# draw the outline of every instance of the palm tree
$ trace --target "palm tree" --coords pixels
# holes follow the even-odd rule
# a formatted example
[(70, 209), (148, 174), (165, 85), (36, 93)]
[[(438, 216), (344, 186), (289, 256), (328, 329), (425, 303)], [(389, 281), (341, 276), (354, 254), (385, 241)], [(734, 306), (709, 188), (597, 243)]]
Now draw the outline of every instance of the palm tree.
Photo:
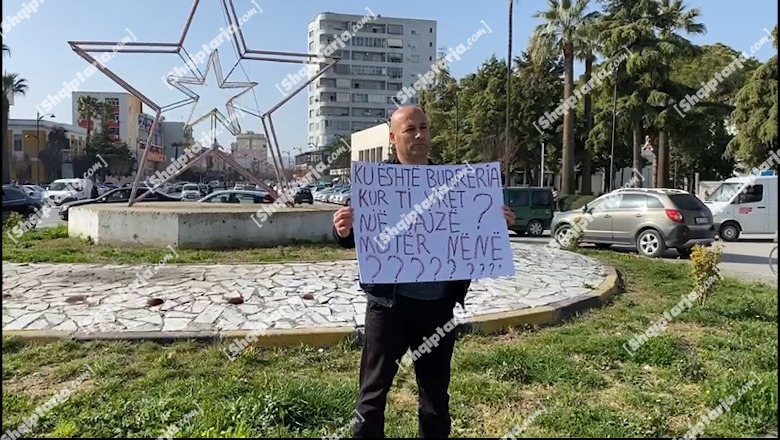
[[(8, 143), (8, 123), (10, 108), (10, 102), (7, 96), (26, 95), (29, 88), (25, 78), (20, 78), (18, 74), (14, 73), (4, 73), (3, 78), (3, 134), (4, 144)], [(7, 169), (10, 161), (4, 162), (3, 169), (3, 178), (6, 179), (6, 171), (8, 174), (7, 179), (10, 183), (10, 170)], [(10, 158), (10, 147), (6, 144), (3, 148), (3, 155), (6, 160)]]
[[(583, 79), (583, 83), (587, 83), (591, 80), (593, 63), (596, 61), (596, 54), (601, 48), (601, 44), (598, 38), (598, 20), (600, 14), (592, 17), (591, 21), (582, 26), (577, 36), (577, 43), (575, 49), (575, 54), (577, 58), (585, 61), (585, 71)], [(592, 147), (589, 143), (590, 133), (593, 123), (592, 97), (591, 93), (586, 93), (583, 97), (586, 139), (585, 137), (581, 171), (582, 177), (581, 194), (592, 194)]]
[(109, 122), (113, 120), (114, 114), (113, 105), (108, 102), (104, 101), (97, 104), (97, 111), (96, 115), (101, 119), (101, 132), (111, 139), (109, 136)]
[(666, 187), (669, 180), (669, 149), (667, 145), (667, 127), (675, 113), (667, 106), (681, 98), (681, 86), (669, 82), (670, 66), (673, 60), (693, 56), (697, 51), (697, 47), (677, 32), (683, 31), (687, 34), (702, 34), (706, 32), (705, 26), (694, 21), (702, 14), (698, 8), (687, 10), (682, 0), (658, 0), (658, 9), (655, 14), (654, 25), (657, 30), (657, 41), (654, 49), (660, 55), (661, 83), (656, 98), (662, 110), (658, 113), (657, 126), (659, 131), (655, 158), (656, 166), (654, 177), (656, 187)]
[[(557, 0), (548, 0), (548, 10), (535, 13), (534, 18), (542, 18), (545, 22), (535, 28), (532, 37), (532, 46), (536, 52), (546, 52), (552, 50), (562, 54), (564, 59), (564, 82), (563, 103), (572, 96), (574, 87), (573, 78), (573, 65), (578, 38), (582, 27), (591, 22), (598, 16), (596, 12), (585, 13), (589, 4), (589, 0)], [(574, 194), (574, 111), (566, 111), (563, 120), (563, 148), (561, 194)], [(536, 55), (535, 59), (544, 59)]]
[(83, 96), (79, 98), (77, 105), (77, 111), (80, 118), (87, 121), (86, 143), (89, 145), (90, 138), (92, 130), (93, 119), (102, 112), (102, 104), (95, 98), (91, 96)]
[[(8, 125), (10, 106), (7, 94), (3, 93), (2, 100), (2, 149), (2, 184), (10, 183), (10, 148), (8, 138)], [(3, 57), (10, 56), (10, 48), (6, 45), (2, 43), (2, 53)]]

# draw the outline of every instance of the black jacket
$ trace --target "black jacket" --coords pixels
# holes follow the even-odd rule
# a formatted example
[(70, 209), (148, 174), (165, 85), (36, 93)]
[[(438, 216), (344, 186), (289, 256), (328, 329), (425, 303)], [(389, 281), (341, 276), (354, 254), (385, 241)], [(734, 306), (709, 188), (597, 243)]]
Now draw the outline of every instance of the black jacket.
[[(392, 306), (395, 301), (396, 295), (396, 284), (368, 284), (360, 283), (361, 289), (376, 301), (388, 306)], [(472, 280), (454, 280), (448, 282), (448, 294), (465, 308), (465, 299)], [(353, 249), (356, 247), (354, 233), (352, 229), (346, 238), (341, 238), (338, 234), (334, 225), (333, 230), (333, 235), (338, 243), (343, 247)], [(399, 159), (390, 159), (382, 162), (392, 164), (400, 164)], [(435, 165), (435, 163), (429, 160), (429, 165)]]

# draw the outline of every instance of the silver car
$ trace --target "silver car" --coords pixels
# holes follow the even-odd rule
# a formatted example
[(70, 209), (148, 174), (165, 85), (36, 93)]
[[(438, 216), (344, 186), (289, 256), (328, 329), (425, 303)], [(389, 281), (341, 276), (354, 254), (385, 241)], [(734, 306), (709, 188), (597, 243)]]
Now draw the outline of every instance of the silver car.
[(186, 184), (182, 187), (181, 196), (181, 200), (194, 200), (196, 201), (202, 197), (202, 193), (198, 184)]
[(628, 188), (617, 190), (602, 196), (578, 210), (563, 212), (556, 212), (551, 224), (551, 230), (556, 241), (563, 244), (576, 222), (581, 222), (580, 228), (583, 232), (582, 242), (595, 244), (598, 248), (608, 248), (612, 245), (634, 246), (642, 255), (650, 257), (661, 257), (668, 248), (674, 248), (683, 256), (689, 256), (695, 244), (710, 245), (715, 239), (715, 230), (711, 210), (693, 195), (683, 190), (655, 188), (651, 189)]

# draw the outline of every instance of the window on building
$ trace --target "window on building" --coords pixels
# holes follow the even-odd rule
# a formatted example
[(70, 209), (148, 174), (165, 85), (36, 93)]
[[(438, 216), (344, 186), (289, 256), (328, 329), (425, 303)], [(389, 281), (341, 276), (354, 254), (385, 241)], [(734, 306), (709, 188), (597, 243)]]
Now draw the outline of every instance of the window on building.
[(419, 63), (420, 59), (419, 55), (411, 55), (410, 57), (410, 61), (414, 63)]
[(388, 67), (387, 69), (387, 73), (388, 77), (393, 78), (401, 78), (403, 74), (403, 69), (399, 67)]
[(411, 30), (411, 35), (417, 35), (417, 31), (415, 30)]
[(429, 47), (433, 47), (433, 42), (429, 42)]
[(19, 152), (23, 151), (23, 143), (22, 145), (23, 139), (23, 135), (19, 134), (14, 134), (13, 139), (13, 147), (15, 152)]
[(387, 47), (389, 48), (402, 49), (404, 48), (403, 40), (401, 39), (400, 39), (391, 38), (387, 39)]
[(403, 63), (404, 59), (404, 57), (402, 53), (389, 53), (388, 56), (388, 62), (393, 63)]
[(433, 27), (429, 28), (429, 33), (433, 33), (433, 28), (431, 28)]
[(402, 35), (403, 33), (403, 27), (402, 25), (388, 24), (387, 31), (388, 34), (397, 35)]

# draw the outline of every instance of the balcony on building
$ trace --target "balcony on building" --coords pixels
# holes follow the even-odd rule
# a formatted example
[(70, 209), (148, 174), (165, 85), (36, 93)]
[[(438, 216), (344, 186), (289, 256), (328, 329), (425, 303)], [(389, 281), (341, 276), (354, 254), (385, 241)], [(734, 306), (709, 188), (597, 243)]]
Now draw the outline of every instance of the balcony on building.
[[(365, 23), (361, 28), (357, 30), (356, 35), (363, 34), (387, 34), (387, 25), (385, 24)], [(356, 24), (358, 23), (353, 23)]]
[(322, 107), (317, 109), (317, 113), (316, 116), (339, 117), (350, 117), (350, 107)]
[(352, 80), (352, 89), (373, 90), (386, 90), (386, 81), (382, 80), (365, 80), (359, 79), (361, 80)]

